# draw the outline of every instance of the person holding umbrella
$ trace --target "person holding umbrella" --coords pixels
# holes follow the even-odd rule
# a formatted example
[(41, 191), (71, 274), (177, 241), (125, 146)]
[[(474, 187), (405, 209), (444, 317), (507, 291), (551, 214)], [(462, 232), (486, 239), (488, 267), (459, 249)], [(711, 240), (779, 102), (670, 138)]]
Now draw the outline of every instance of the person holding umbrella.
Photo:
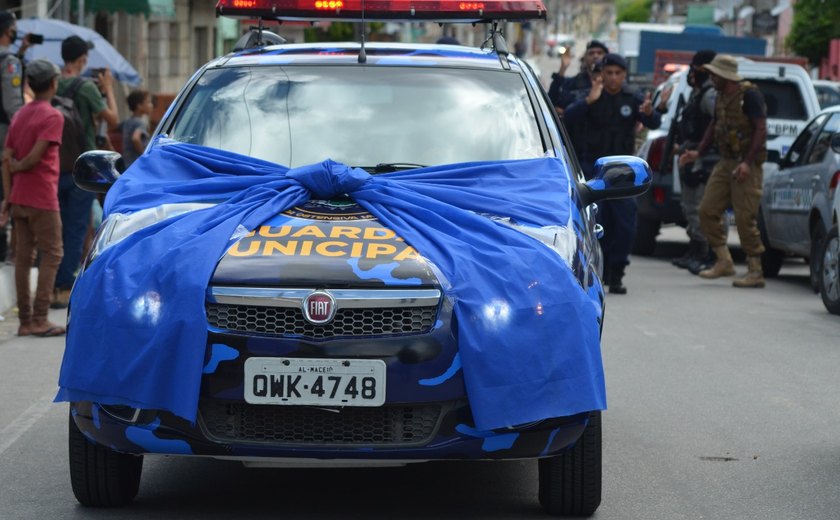
[[(119, 122), (113, 86), (113, 78), (108, 68), (98, 75), (99, 87), (93, 82), (80, 77), (81, 73), (87, 68), (88, 54), (93, 45), (78, 36), (71, 36), (63, 39), (61, 52), (64, 65), (58, 89), (58, 95), (67, 97), (73, 100), (81, 118), (84, 130), (82, 138), (83, 151), (95, 149), (96, 121), (101, 119), (107, 122), (110, 127), (115, 127)], [(63, 231), (64, 255), (56, 277), (54, 298), (51, 307), (56, 308), (67, 308), (70, 291), (75, 280), (75, 274), (80, 265), (83, 247), (89, 224), (94, 194), (80, 189), (76, 186), (72, 177), (72, 167), (62, 160), (58, 194)], [(69, 140), (71, 136), (65, 136), (65, 141)]]

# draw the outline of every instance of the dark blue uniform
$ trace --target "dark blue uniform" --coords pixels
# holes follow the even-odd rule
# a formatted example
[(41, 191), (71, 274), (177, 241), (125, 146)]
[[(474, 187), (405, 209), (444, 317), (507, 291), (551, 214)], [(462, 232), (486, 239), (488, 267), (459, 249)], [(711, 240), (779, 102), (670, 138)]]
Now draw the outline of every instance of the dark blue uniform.
[[(548, 92), (551, 101), (553, 105), (566, 110), (570, 105), (579, 100), (583, 100), (588, 94), (592, 86), (591, 76), (584, 71), (570, 78), (562, 77), (557, 74), (553, 75), (553, 79)], [(564, 124), (572, 140), (576, 153), (580, 158), (582, 151), (578, 146), (579, 140), (574, 136), (583, 134), (582, 120), (576, 124), (571, 123), (563, 116)]]
[[(592, 178), (594, 163), (598, 158), (611, 155), (633, 155), (635, 150), (635, 126), (638, 121), (653, 130), (661, 125), (661, 115), (653, 110), (649, 116), (638, 111), (645, 99), (638, 92), (625, 85), (617, 94), (611, 94), (604, 89), (599, 99), (590, 105), (582, 98), (569, 105), (564, 114), (565, 125), (577, 129), (572, 137), (586, 178)], [(636, 222), (636, 205), (634, 199), (616, 199), (599, 202), (598, 220), (605, 230), (601, 243), (608, 272), (617, 276), (617, 287), (623, 274), (625, 266), (629, 264), (629, 256), (635, 236)], [(613, 279), (607, 278), (609, 285), (613, 286)]]

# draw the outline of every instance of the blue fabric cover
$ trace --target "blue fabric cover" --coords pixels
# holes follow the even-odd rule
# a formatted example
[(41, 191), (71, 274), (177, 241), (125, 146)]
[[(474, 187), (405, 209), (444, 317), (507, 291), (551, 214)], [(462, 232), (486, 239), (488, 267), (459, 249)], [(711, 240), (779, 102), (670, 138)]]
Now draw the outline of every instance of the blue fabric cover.
[(172, 217), (140, 230), (104, 251), (79, 278), (72, 294), (70, 323), (56, 401), (91, 401), (170, 411), (188, 420), (195, 421), (207, 339), (205, 292), (218, 261), (235, 242), (231, 237), (240, 225), (250, 231), (284, 210), (308, 200), (329, 198), (346, 193), (407, 241), (446, 276), (444, 291), (455, 302), (462, 367), (477, 429), (485, 430), (605, 408), (605, 393), (599, 336), (600, 303), (588, 296), (558, 253), (535, 239), (476, 213), (502, 215), (526, 225), (570, 225), (570, 179), (562, 160), (554, 158), (485, 163), (463, 163), (371, 176), (365, 171), (329, 161), (293, 169), (220, 150), (185, 144), (160, 142), (121, 177), (107, 195), (105, 214), (133, 212), (171, 202), (223, 201), (213, 207)]

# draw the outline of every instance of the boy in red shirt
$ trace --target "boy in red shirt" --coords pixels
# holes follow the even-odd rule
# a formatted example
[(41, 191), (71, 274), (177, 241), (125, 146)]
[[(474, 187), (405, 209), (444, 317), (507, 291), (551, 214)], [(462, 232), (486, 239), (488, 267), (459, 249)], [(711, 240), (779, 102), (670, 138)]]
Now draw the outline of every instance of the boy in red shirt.
[[(15, 220), (14, 231), (17, 245), (15, 277), (20, 324), (18, 335), (56, 336), (66, 333), (65, 328), (48, 321), (48, 312), (57, 270), (63, 255), (62, 231), (57, 194), (59, 175), (59, 151), (64, 123), (62, 114), (51, 106), (50, 101), (56, 94), (60, 72), (57, 66), (46, 60), (41, 59), (31, 62), (26, 69), (27, 80), (36, 99), (19, 110), (12, 119), (5, 143), (2, 162), (3, 192), (9, 196), (0, 203), (0, 226), (6, 222), (10, 214)], [(40, 255), (39, 272), (34, 304), (32, 304), (29, 283), (35, 247)]]

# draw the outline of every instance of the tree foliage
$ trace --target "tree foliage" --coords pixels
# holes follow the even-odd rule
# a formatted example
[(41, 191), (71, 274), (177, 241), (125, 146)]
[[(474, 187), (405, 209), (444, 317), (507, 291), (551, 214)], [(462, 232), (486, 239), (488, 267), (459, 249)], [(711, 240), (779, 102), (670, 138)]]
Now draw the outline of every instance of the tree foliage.
[(797, 54), (808, 58), (811, 63), (818, 64), (828, 53), (829, 41), (836, 38), (840, 38), (840, 0), (799, 0), (795, 3), (792, 29), (786, 40), (786, 46)]
[(616, 16), (617, 22), (649, 22), (653, 0), (616, 0)]

